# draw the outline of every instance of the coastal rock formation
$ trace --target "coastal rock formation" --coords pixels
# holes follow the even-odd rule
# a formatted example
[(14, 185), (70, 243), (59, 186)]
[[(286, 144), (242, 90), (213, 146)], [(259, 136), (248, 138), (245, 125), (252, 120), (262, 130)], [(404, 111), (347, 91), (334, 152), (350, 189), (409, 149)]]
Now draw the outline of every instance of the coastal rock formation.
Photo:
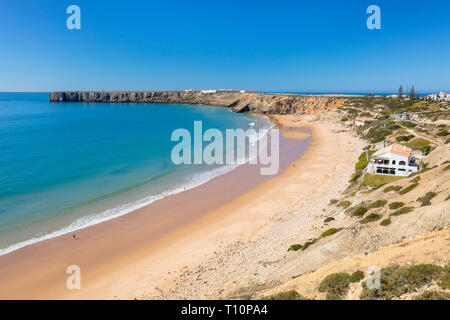
[(317, 113), (342, 106), (347, 101), (343, 98), (338, 98), (322, 96), (308, 96), (281, 94), (247, 94), (249, 95), (244, 95), (230, 105), (234, 112), (249, 112), (269, 114), (293, 114), (297, 113), (308, 114), (317, 114)]
[(342, 106), (346, 101), (345, 97), (315, 96), (297, 95), (293, 94), (251, 93), (229, 92), (205, 93), (198, 91), (65, 91), (63, 92), (52, 92), (49, 96), (49, 101), (54, 102), (121, 102), (125, 103), (129, 102), (134, 103), (170, 103), (212, 105), (232, 108), (233, 112), (247, 112), (267, 114), (291, 114), (295, 113), (314, 114), (324, 111)]

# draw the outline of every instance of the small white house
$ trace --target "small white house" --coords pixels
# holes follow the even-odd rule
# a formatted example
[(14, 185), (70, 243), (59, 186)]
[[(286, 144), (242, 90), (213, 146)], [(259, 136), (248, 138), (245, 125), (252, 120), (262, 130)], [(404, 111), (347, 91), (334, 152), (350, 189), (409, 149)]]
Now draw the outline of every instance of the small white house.
[(412, 173), (417, 172), (419, 169), (418, 161), (415, 157), (411, 156), (412, 149), (408, 147), (395, 143), (376, 151), (370, 158), (367, 168), (367, 172), (375, 174), (402, 176), (408, 176)]

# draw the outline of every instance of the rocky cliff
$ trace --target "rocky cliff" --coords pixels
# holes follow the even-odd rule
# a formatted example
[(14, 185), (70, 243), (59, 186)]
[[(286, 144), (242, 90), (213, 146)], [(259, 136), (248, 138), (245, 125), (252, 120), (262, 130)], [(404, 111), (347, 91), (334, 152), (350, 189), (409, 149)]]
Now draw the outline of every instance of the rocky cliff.
[(99, 91), (65, 91), (63, 92), (52, 92), (49, 96), (49, 101), (54, 102), (121, 102), (144, 103), (170, 103), (193, 104), (214, 105), (232, 108), (233, 112), (247, 112), (269, 114), (281, 114), (302, 113), (313, 114), (342, 106), (347, 100), (343, 97), (315, 96), (308, 96), (288, 94), (277, 94), (249, 93), (231, 92), (203, 93), (199, 91)]

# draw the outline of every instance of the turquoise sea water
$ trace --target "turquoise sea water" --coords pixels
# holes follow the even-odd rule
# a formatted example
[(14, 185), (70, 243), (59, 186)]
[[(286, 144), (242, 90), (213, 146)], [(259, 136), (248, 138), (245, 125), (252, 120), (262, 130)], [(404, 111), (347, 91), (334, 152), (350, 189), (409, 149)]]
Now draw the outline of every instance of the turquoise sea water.
[(267, 118), (233, 113), (229, 109), (210, 106), (152, 104), (68, 103), (48, 103), (48, 93), (0, 93), (0, 255), (25, 245), (121, 215), (167, 195), (193, 187), (234, 168), (230, 166), (185, 165), (176, 167), (171, 160), (171, 151), (176, 142), (170, 140), (172, 131), (178, 128), (185, 128), (193, 132), (193, 122), (200, 119), (203, 123), (203, 130), (214, 128), (222, 130), (229, 128), (239, 128), (248, 129), (251, 122), (255, 124), (253, 128), (270, 128)]

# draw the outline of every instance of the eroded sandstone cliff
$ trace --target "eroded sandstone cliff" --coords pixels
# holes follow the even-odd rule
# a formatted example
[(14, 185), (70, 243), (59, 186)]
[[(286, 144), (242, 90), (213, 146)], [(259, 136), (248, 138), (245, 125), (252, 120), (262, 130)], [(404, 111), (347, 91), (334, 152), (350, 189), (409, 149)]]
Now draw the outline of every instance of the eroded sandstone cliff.
[(226, 92), (210, 93), (203, 93), (200, 91), (92, 91), (65, 91), (63, 92), (52, 92), (49, 96), (49, 101), (56, 102), (121, 102), (144, 103), (172, 103), (212, 105), (232, 108), (233, 112), (248, 112), (268, 114), (287, 114), (298, 113), (315, 114), (327, 110), (336, 108), (342, 106), (347, 100), (343, 97), (315, 96), (311, 96), (287, 94)]

